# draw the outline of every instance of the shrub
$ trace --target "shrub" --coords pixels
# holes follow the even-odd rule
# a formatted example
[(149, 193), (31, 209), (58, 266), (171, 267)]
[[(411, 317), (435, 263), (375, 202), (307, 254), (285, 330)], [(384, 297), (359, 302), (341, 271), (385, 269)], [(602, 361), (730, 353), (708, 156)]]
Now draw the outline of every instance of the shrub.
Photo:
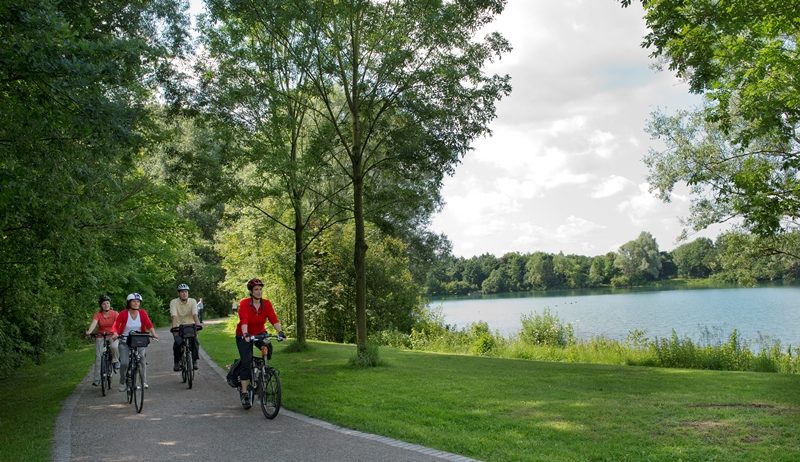
[(550, 313), (549, 309), (545, 309), (544, 314), (531, 314), (527, 315), (523, 314), (521, 319), (522, 327), (519, 336), (523, 342), (533, 345), (542, 345), (564, 347), (575, 343), (576, 339), (571, 324), (564, 324), (554, 315)]
[(384, 364), (379, 355), (379, 347), (376, 341), (369, 339), (363, 348), (358, 347), (355, 353), (350, 358), (348, 362), (350, 366), (366, 368), (367, 367), (376, 367)]

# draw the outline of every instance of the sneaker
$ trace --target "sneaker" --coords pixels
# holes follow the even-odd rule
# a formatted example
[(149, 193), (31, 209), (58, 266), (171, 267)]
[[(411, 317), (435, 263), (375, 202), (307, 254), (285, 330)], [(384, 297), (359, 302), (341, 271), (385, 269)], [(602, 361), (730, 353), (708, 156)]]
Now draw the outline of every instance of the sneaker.
[(194, 371), (198, 370), (198, 366), (196, 362), (194, 363), (193, 364), (193, 370), (196, 370)]
[(118, 362), (114, 362), (113, 364), (113, 368), (115, 373), (118, 373), (120, 368), (120, 363)]
[(241, 404), (244, 409), (250, 409), (251, 405), (250, 398), (248, 393), (241, 393)]
[(181, 370), (181, 368), (179, 362), (175, 361), (174, 363), (173, 370), (174, 371), (176, 372)]
[(101, 384), (98, 382), (93, 382), (92, 385), (93, 387), (97, 387)]
[(146, 383), (144, 383), (144, 387), (145, 389), (149, 389), (149, 385)]
[(122, 384), (124, 385), (120, 385), (119, 390), (119, 392), (123, 392), (127, 391), (127, 389), (126, 385)]

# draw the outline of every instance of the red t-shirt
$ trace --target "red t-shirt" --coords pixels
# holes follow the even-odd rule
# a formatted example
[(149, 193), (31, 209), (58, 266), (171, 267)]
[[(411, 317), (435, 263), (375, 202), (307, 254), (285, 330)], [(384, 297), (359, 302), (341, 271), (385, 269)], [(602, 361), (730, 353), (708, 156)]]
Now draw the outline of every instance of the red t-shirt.
[(243, 336), (242, 327), (245, 323), (248, 327), (248, 332), (251, 336), (260, 334), (266, 332), (265, 322), (268, 318), (271, 324), (277, 324), (279, 320), (270, 301), (266, 299), (261, 299), (261, 308), (256, 312), (251, 296), (241, 300), (239, 304), (238, 315), (240, 320), (236, 328), (236, 336)]
[(113, 326), (118, 316), (118, 313), (112, 309), (105, 314), (101, 311), (96, 312), (93, 319), (97, 321), (98, 333), (113, 333)]

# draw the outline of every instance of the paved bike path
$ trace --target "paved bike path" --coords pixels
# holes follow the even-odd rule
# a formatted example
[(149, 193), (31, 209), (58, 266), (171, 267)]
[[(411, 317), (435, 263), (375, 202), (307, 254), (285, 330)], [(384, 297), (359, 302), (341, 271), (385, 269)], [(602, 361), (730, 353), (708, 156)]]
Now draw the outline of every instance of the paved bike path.
[(113, 376), (113, 389), (103, 398), (99, 389), (91, 386), (91, 370), (66, 401), (56, 424), (54, 450), (54, 461), (212, 461), (252, 459), (259, 460), (348, 462), (359, 461), (407, 461), (436, 462), (449, 461), (468, 462), (474, 459), (347, 429), (283, 409), (273, 421), (265, 419), (257, 403), (249, 410), (242, 409), (235, 391), (224, 380), (225, 373), (202, 351), (192, 390), (180, 381), (180, 373), (172, 371), (172, 337), (167, 329), (158, 329), (161, 342), (151, 342), (148, 348), (148, 383), (142, 413), (137, 414), (132, 404), (127, 403), (126, 394), (118, 391), (118, 375)]

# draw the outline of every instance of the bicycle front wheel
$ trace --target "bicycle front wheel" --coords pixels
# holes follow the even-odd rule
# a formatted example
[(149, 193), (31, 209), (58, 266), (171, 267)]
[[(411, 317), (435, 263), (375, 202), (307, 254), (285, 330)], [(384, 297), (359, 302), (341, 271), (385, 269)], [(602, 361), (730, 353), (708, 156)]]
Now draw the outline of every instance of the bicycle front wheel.
[(259, 392), (262, 412), (267, 419), (274, 419), (278, 414), (281, 404), (281, 386), (279, 376), (276, 370), (271, 368), (267, 368)]
[(143, 405), (145, 388), (144, 373), (143, 369), (141, 365), (137, 365), (134, 375), (134, 380), (133, 399), (135, 408), (137, 413), (141, 413)]
[(106, 372), (102, 379), (105, 383), (105, 388), (110, 391), (112, 386), (112, 378), (114, 371), (114, 367), (111, 355), (107, 350), (105, 357)]
[(194, 372), (193, 366), (194, 368), (193, 360), (190, 349), (186, 348), (185, 360), (186, 374), (188, 389), (192, 389), (193, 386)]
[(100, 365), (101, 370), (100, 373), (100, 378), (101, 392), (102, 396), (106, 396), (106, 390), (109, 389), (110, 391), (110, 384), (108, 387), (107, 378), (109, 374), (108, 370), (108, 365), (107, 361), (108, 361), (107, 353), (104, 352), (102, 355)]

